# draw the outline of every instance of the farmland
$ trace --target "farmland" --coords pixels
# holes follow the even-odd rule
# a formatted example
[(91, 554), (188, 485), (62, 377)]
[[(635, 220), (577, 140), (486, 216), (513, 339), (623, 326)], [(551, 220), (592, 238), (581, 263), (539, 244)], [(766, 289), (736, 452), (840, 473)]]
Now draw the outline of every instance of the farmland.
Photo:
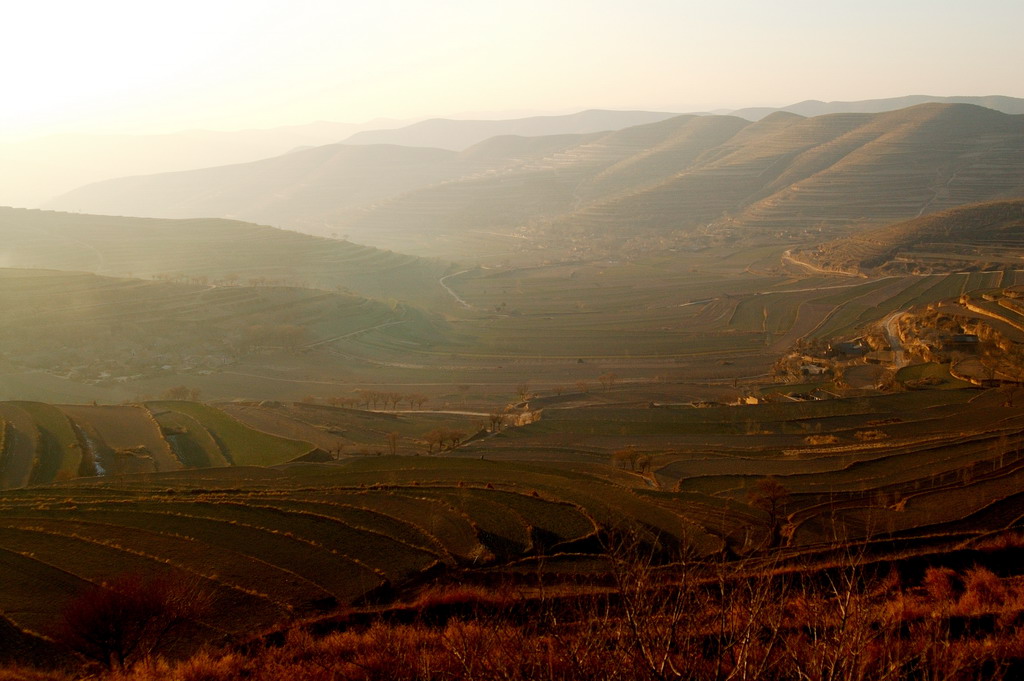
[[(464, 406), (468, 398), (481, 414), (506, 404), (522, 383), (538, 391), (566, 391), (581, 384), (597, 387), (601, 375), (615, 374), (622, 382), (692, 384), (738, 381), (768, 375), (778, 356), (800, 339), (838, 340), (863, 334), (888, 314), (1013, 283), (1015, 271), (915, 275), (892, 274), (870, 280), (808, 270), (787, 256), (787, 243), (754, 234), (739, 249), (721, 246), (627, 254), (620, 258), (480, 266), (393, 262), (402, 273), (382, 288), (359, 286), (369, 297), (337, 290), (343, 280), (282, 279), (276, 265), (254, 256), (239, 272), (207, 268), (192, 250), (167, 248), (160, 235), (171, 226), (187, 230), (195, 226), (159, 220), (145, 238), (128, 236), (119, 221), (15, 211), (5, 219), (41, 227), (56, 240), (76, 227), (76, 239), (86, 239), (96, 261), (73, 263), (70, 250), (50, 249), (41, 264), (88, 267), (97, 272), (122, 273), (119, 277), (45, 270), (4, 270), (0, 302), (10, 322), (0, 334), (0, 360), (6, 367), (0, 398), (60, 402), (62, 395), (105, 403), (149, 401), (182, 384), (208, 399), (297, 400), (310, 396), (324, 401), (360, 389), (427, 394), (434, 408)], [(253, 229), (247, 240), (267, 258), (274, 248), (292, 253), (283, 263), (319, 247), (300, 235), (284, 237), (238, 223), (217, 223), (204, 238), (232, 239)], [(155, 249), (169, 262), (162, 272), (139, 254)], [(42, 257), (39, 243), (15, 239), (11, 247)], [(379, 266), (372, 260), (350, 262), (354, 273)], [(417, 292), (409, 296), (387, 287), (400, 285)], [(128, 278), (128, 260), (136, 264)]]
[[(98, 455), (100, 439), (112, 452), (133, 437), (155, 451), (162, 433), (164, 453), (193, 452), (170, 467), (152, 454), (141, 471), (132, 469), (10, 489), (0, 495), (6, 561), (0, 561), (6, 588), (1, 605), (7, 619), (35, 644), (70, 592), (124, 571), (198, 578), (217, 602), (216, 616), (196, 624), (227, 638), (246, 628), (270, 626), (286, 617), (324, 617), (345, 603), (361, 607), (390, 601), (425, 580), (458, 575), (459, 580), (519, 578), (522, 561), (548, 556), (554, 580), (570, 561), (599, 560), (612, 537), (629, 534), (657, 553), (756, 555), (773, 530), (769, 516), (750, 499), (757, 482), (771, 475), (785, 486), (785, 551), (797, 556), (838, 534), (849, 539), (878, 538), (880, 528), (900, 550), (914, 550), (919, 536), (944, 537), (950, 547), (1020, 523), (1024, 508), (1019, 499), (1024, 421), (997, 390), (914, 391), (811, 402), (785, 402), (737, 407), (643, 406), (613, 403), (636, 389), (628, 385), (605, 389), (606, 404), (545, 404), (540, 420), (476, 439), (442, 456), (347, 455), (336, 461), (298, 462), (310, 445), (248, 428), (221, 409), (192, 402), (163, 401), (132, 407), (58, 407), (29, 403), (4, 406), (8, 433), (31, 416), (38, 432), (59, 430), (61, 423), (86, 442), (84, 463), (116, 466)], [(353, 437), (374, 420), (404, 430), (402, 449), (419, 442), (414, 432), (431, 424), (422, 414), (279, 404), (259, 408)], [(614, 463), (614, 452), (632, 447), (651, 459), (642, 469)], [(125, 428), (117, 442), (109, 433), (112, 416), (140, 415), (134, 436)], [(62, 559), (71, 541), (77, 559), (72, 566)], [(35, 576), (31, 582), (13, 578), (27, 567)]]
[(274, 465), (310, 454), (316, 448), (311, 443), (281, 437), (248, 428), (214, 407), (190, 402), (159, 402), (132, 406), (57, 405), (35, 402), (0, 402), (0, 412), (5, 418), (2, 456), (5, 488), (14, 488), (91, 476), (115, 475), (234, 465)]
[[(987, 201), (1019, 186), (1018, 147), (996, 154), (992, 138), (1019, 146), (1017, 118), (967, 108), (930, 106), (888, 114), (842, 114), (815, 120), (781, 112), (750, 125), (734, 117), (682, 117), (618, 132), (490, 140), (464, 152), (388, 149), (298, 151), (284, 165), (327, 159), (294, 192), (266, 195), (267, 215), (284, 222), (303, 196), (302, 222), (330, 238), (224, 219), (125, 218), (0, 208), (7, 267), (0, 276), (0, 659), (83, 668), (58, 626), (89, 597), (103, 603), (147, 591), (194, 602), (175, 611), (175, 642), (159, 653), (181, 659), (204, 647), (251, 651), (339, 631), (351, 636), (409, 623), (427, 641), (454, 620), (478, 626), (476, 607), (509, 611), (515, 627), (552, 616), (561, 623), (538, 638), (550, 643), (603, 622), (610, 628), (593, 640), (609, 651), (635, 597), (670, 592), (694, 570), (701, 606), (665, 601), (707, 619), (691, 644), (708, 655), (712, 615), (726, 613), (731, 598), (768, 576), (810, 586), (866, 564), (865, 585), (891, 566), (908, 602), (920, 596), (929, 569), (950, 565), (950, 593), (971, 594), (972, 560), (999, 567), (998, 588), (1013, 594), (1019, 573), (991, 556), (1015, 555), (1024, 527), (1024, 325), (1018, 200), (983, 203), (927, 215), (964, 197)], [(933, 617), (920, 603), (901, 637), (928, 618), (972, 632), (977, 618), (1020, 617), (1018, 610), (977, 610), (962, 599)], [(354, 159), (381, 161), (371, 184), (330, 189), (331, 174)], [(780, 595), (780, 630), (797, 638), (809, 629), (795, 612), (814, 599)], [(416, 256), (351, 244), (346, 227), (428, 255)], [(271, 188), (282, 161), (250, 167)], [(408, 175), (388, 177), (389, 162), (417, 158)], [(247, 201), (244, 177), (223, 203)], [(157, 177), (134, 180), (142, 203)], [(884, 616), (872, 610), (870, 630), (883, 631)], [(381, 193), (365, 206), (358, 187)], [(184, 174), (181, 197), (198, 187)]]

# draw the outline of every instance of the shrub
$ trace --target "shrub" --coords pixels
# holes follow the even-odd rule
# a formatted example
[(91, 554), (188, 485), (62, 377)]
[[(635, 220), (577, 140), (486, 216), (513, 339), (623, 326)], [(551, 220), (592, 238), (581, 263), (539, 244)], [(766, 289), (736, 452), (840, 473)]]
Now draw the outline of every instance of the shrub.
[(195, 583), (167, 577), (146, 577), (131, 573), (118, 576), (101, 586), (94, 586), (69, 602), (64, 609), (53, 637), (84, 657), (112, 669), (121, 669), (153, 654), (173, 639), (186, 621), (202, 614), (209, 607), (210, 599)]
[(925, 572), (922, 584), (931, 600), (938, 604), (948, 604), (955, 600), (958, 592), (957, 575), (955, 571), (946, 567), (928, 567)]
[(966, 612), (970, 612), (992, 608), (1003, 603), (1007, 595), (1007, 590), (1001, 579), (990, 570), (982, 566), (975, 566), (969, 570), (964, 577), (964, 592), (960, 599), (959, 606)]

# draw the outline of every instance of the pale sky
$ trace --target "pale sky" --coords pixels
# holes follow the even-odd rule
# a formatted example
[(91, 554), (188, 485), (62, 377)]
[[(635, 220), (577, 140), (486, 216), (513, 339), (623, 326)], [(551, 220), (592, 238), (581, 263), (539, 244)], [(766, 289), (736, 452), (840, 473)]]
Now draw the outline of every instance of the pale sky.
[(728, 0), (490, 0), (0, 0), (0, 140), (63, 132), (167, 132), (197, 128), (226, 130), (308, 123), (317, 120), (359, 122), (379, 117), (465, 116), (475, 112), (564, 112), (590, 108), (634, 108), (680, 112), (761, 105), (779, 106), (806, 99), (855, 100), (908, 94), (1024, 96), (1024, 3), (1020, 0)]

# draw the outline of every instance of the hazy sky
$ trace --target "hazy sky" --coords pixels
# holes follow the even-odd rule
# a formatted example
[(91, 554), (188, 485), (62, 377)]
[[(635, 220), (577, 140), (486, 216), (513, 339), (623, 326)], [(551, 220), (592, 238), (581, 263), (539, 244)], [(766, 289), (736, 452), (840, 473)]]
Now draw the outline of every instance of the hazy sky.
[(127, 0), (1, 0), (0, 139), (60, 132), (165, 132), (193, 128), (234, 129), (297, 124), (319, 120), (358, 122), (377, 117), (408, 118), (492, 112), (559, 112), (589, 108), (637, 108), (682, 111), (786, 104), (805, 99), (850, 100), (917, 94), (948, 95), (1002, 94), (1024, 98), (1024, 0), (733, 0), (729, 2), (672, 0)]

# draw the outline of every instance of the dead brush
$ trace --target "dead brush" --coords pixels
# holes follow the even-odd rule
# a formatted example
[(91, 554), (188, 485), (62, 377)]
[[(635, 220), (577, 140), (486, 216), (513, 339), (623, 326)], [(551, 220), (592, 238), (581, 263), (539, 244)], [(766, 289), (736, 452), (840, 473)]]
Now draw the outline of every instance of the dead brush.
[(450, 584), (452, 585), (431, 586), (421, 590), (410, 604), (412, 608), (423, 612), (446, 608), (458, 608), (462, 610), (475, 609), (495, 611), (509, 608), (519, 600), (513, 589), (507, 586), (494, 588), (465, 584)]
[(957, 604), (957, 611), (962, 614), (972, 614), (991, 611), (1000, 606), (1007, 600), (1008, 591), (1002, 580), (990, 570), (982, 566), (976, 565), (968, 570), (963, 579), (963, 592)]

